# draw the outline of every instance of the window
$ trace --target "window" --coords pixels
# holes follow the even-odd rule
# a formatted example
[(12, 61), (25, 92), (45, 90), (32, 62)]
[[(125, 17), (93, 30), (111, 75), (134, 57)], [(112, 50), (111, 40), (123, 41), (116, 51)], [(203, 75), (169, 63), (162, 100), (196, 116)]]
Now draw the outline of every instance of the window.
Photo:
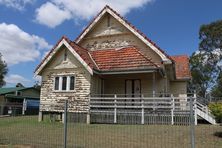
[(22, 94), (22, 92), (18, 91), (16, 91), (16, 96), (21, 96)]
[(75, 81), (75, 77), (73, 76), (71, 76), (70, 79), (70, 90), (74, 90)]
[(62, 90), (66, 90), (67, 81), (67, 77), (63, 77), (62, 80)]
[(59, 90), (59, 77), (56, 77), (55, 80), (55, 85), (54, 89), (57, 90)]
[(67, 91), (74, 90), (75, 88), (75, 76), (57, 76), (56, 78), (55, 76), (54, 89), (54, 90), (63, 91)]

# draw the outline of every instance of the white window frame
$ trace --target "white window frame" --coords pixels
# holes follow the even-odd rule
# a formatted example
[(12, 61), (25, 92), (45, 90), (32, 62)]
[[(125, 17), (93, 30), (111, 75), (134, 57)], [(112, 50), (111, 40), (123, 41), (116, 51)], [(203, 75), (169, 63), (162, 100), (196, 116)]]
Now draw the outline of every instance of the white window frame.
[[(70, 74), (68, 75), (56, 75), (54, 76), (53, 89), (54, 92), (71, 92), (75, 91), (76, 87), (75, 88), (76, 84), (76, 75)], [(70, 79), (71, 81), (70, 77), (73, 76), (74, 76), (74, 89), (72, 90), (70, 90)], [(67, 77), (66, 84), (66, 90), (62, 90), (62, 85), (63, 77)], [(59, 89), (57, 90), (55, 90), (55, 83), (56, 77), (59, 77)]]

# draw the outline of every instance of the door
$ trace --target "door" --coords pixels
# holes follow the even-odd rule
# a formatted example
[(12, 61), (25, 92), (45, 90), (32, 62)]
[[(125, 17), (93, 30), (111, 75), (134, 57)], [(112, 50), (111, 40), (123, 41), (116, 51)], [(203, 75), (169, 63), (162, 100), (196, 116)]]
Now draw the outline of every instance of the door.
[(126, 89), (125, 91), (126, 97), (140, 97), (141, 93), (141, 81), (138, 79), (129, 79), (131, 80), (126, 80), (125, 85), (127, 86), (125, 87)]
[[(139, 97), (140, 97), (141, 93), (141, 81), (137, 79), (134, 79), (130, 80), (126, 80), (125, 83), (125, 96), (130, 98)], [(127, 100), (127, 102), (135, 102), (134, 101), (134, 99), (130, 99), (132, 100)], [(130, 105), (135, 105), (133, 103)], [(127, 104), (129, 105), (131, 104), (129, 103)]]

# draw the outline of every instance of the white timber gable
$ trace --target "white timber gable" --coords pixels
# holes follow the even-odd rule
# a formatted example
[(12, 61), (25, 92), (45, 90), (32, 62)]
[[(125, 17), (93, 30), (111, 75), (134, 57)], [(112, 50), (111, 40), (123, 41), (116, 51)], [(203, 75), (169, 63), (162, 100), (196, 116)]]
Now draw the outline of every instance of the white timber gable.
[[(76, 49), (73, 49), (65, 39), (61, 39), (63, 40), (61, 41), (60, 42), (55, 48), (52, 52), (50, 52), (40, 65), (35, 72), (36, 76), (37, 75), (41, 74), (42, 70), (51, 62), (53, 57), (54, 57), (56, 53), (60, 51), (62, 47), (65, 47), (72, 55), (73, 56), (84, 66), (91, 75), (93, 75), (93, 71), (90, 67), (80, 56), (75, 50)], [(54, 59), (53, 61), (55, 61)]]
[(76, 42), (83, 47), (88, 49), (91, 50), (97, 50), (115, 48), (120, 48), (130, 46), (136, 46), (140, 48), (143, 53), (149, 57), (152, 57), (152, 60), (156, 63), (160, 63), (164, 62), (167, 63), (171, 63), (171, 60), (155, 46), (150, 42), (135, 29), (112, 10), (108, 7), (106, 7), (95, 19), (86, 29), (77, 39)]

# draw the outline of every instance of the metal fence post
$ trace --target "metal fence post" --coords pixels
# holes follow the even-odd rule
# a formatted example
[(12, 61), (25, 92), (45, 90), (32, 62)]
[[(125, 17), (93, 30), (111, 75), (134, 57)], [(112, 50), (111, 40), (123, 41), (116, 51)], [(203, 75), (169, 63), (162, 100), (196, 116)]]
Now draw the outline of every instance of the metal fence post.
[(195, 122), (194, 115), (194, 111), (193, 104), (194, 106), (193, 101), (193, 97), (190, 97), (190, 132), (191, 144), (191, 148), (195, 148)]
[(194, 118), (195, 122), (194, 122), (196, 126), (197, 124), (197, 97), (195, 92), (194, 97), (194, 103), (193, 101), (194, 107)]
[(64, 111), (64, 148), (68, 147), (67, 146), (67, 112), (68, 104), (68, 100), (65, 100)]

